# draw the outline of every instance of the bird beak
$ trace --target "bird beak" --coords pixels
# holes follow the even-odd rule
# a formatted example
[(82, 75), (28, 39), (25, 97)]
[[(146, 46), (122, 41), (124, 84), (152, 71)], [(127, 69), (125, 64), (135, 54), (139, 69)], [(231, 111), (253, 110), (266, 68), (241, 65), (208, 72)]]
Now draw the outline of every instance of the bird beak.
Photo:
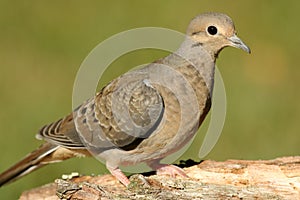
[(228, 38), (229, 42), (230, 42), (230, 46), (238, 48), (243, 50), (250, 54), (251, 52), (250, 48), (238, 37), (237, 37), (235, 33), (234, 35)]

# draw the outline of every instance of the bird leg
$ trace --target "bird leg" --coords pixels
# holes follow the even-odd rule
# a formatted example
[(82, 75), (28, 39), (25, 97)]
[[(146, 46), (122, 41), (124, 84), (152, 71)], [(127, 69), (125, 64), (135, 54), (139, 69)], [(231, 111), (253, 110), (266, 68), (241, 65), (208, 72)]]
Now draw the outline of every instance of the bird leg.
[(172, 177), (181, 176), (179, 177), (184, 177), (188, 178), (188, 177), (184, 171), (184, 170), (179, 167), (178, 167), (174, 165), (166, 164), (162, 164), (158, 162), (147, 163), (153, 170), (156, 170), (156, 174), (159, 175), (168, 175)]
[(107, 166), (107, 168), (113, 176), (117, 178), (121, 183), (127, 187), (130, 183), (129, 179), (126, 176), (118, 167), (116, 168), (114, 168)]

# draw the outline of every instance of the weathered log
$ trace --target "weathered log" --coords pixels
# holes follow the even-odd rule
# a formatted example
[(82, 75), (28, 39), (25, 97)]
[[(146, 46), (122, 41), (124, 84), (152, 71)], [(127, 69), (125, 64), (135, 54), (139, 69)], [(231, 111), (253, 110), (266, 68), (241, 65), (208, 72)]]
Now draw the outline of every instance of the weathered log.
[(45, 199), (49, 200), (66, 199), (88, 200), (101, 199), (206, 199), (290, 199), (295, 200), (300, 199), (300, 156), (295, 157), (285, 157), (272, 160), (259, 160), (255, 161), (237, 160), (229, 160), (222, 162), (207, 160), (200, 163), (184, 169), (189, 178), (160, 176), (154, 175), (149, 176), (143, 175), (134, 175), (130, 177), (131, 183), (127, 189), (110, 175), (96, 176), (82, 176), (73, 178), (69, 180), (58, 179), (53, 183), (24, 192), (19, 199), (24, 200)]

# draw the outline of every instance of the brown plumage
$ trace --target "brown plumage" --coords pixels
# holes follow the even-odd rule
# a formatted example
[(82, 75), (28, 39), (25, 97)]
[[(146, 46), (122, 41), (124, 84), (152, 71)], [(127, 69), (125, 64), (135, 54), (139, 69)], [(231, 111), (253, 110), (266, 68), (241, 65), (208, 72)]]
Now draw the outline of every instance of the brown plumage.
[(69, 115), (51, 124), (44, 126), (36, 136), (46, 141), (41, 147), (31, 153), (21, 161), (0, 175), (0, 186), (17, 179), (48, 163), (61, 161), (72, 157), (92, 155), (105, 160), (108, 170), (125, 185), (129, 185), (129, 180), (119, 169), (119, 165), (134, 165), (143, 161), (159, 173), (168, 173), (174, 175), (185, 175), (181, 169), (171, 165), (159, 164), (160, 160), (183, 147), (195, 134), (210, 109), (213, 85), (215, 61), (220, 51), (227, 46), (231, 46), (242, 49), (250, 53), (250, 49), (235, 35), (235, 29), (232, 21), (228, 16), (218, 13), (206, 13), (193, 18), (187, 30), (187, 37), (177, 51), (170, 55), (144, 67), (127, 73), (113, 80), (92, 98), (86, 101)]

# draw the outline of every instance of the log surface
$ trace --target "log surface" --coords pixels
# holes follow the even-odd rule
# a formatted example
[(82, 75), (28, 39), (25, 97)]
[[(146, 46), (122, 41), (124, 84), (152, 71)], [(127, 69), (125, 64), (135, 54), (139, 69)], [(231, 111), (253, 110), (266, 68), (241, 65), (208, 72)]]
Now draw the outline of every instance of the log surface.
[(130, 177), (131, 183), (128, 188), (120, 184), (115, 178), (110, 175), (94, 176), (82, 176), (73, 178), (69, 180), (58, 179), (54, 182), (22, 193), (20, 200), (48, 199), (46, 200), (70, 199), (84, 200), (105, 199), (169, 199), (233, 199), (288, 199), (295, 200), (300, 199), (300, 156), (294, 157), (284, 157), (271, 160), (259, 160), (255, 161), (237, 160), (229, 160), (222, 162), (207, 160), (193, 166), (184, 168), (185, 171), (190, 178), (172, 177), (153, 175), (149, 176), (137, 174)]

